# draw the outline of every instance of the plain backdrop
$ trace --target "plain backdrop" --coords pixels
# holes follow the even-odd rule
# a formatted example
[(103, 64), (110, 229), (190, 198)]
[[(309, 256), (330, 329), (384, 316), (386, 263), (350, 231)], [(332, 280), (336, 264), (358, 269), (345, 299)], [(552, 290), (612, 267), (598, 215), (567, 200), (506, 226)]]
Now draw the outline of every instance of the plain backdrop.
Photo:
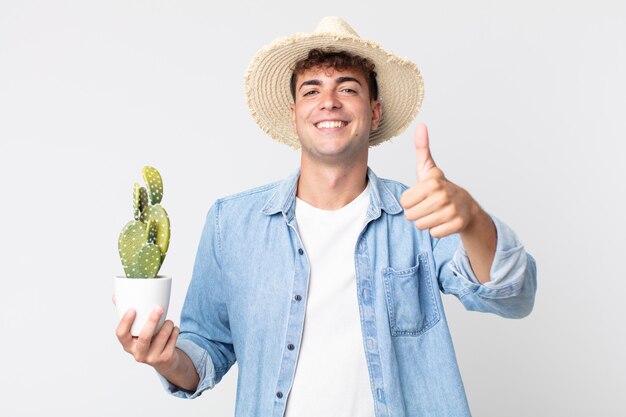
[(426, 81), (423, 111), (405, 133), (371, 152), (370, 165), (380, 176), (416, 183), (412, 132), (419, 121), (429, 126), (433, 156), (448, 178), (467, 189), (485, 209), (511, 225), (537, 261), (539, 283), (535, 309), (529, 317), (518, 321), (465, 311), (456, 298), (445, 297), (448, 318), (470, 405), (475, 416), (625, 416), (626, 369), (624, 241), (625, 224), (624, 145), (626, 130), (626, 4), (622, 1), (399, 1), (367, 2), (360, 0), (303, 2), (289, 1), (0, 1), (0, 256), (2, 267), (0, 298), (0, 416), (76, 415), (95, 416), (233, 416), (237, 373), (236, 365), (216, 388), (189, 402), (166, 395), (151, 367), (137, 363), (121, 349), (114, 334), (118, 319), (111, 301), (113, 276), (123, 273), (117, 251), (117, 235), (132, 215), (132, 186), (144, 165), (156, 166), (164, 177), (164, 204), (172, 223), (171, 246), (161, 272), (174, 277), (169, 318), (178, 321), (206, 211), (217, 198), (285, 177), (297, 167), (300, 154), (269, 139), (254, 123), (245, 104), (242, 77), (255, 51), (275, 38), (312, 30), (324, 15), (340, 15), (361, 35), (418, 64)]

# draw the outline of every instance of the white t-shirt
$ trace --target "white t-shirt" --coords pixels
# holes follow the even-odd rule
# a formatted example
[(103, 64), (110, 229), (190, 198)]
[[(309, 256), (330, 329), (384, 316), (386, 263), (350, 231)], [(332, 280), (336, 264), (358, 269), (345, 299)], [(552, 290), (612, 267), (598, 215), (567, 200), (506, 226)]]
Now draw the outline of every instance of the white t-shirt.
[(354, 256), (356, 241), (363, 228), (369, 203), (370, 187), (368, 182), (366, 189), (350, 203), (338, 210), (330, 211), (316, 208), (299, 199), (296, 202), (296, 217), (299, 233), (307, 253), (311, 268), (303, 335), (293, 385), (288, 397), (285, 417), (375, 417), (375, 412), (364, 350), (357, 296)]

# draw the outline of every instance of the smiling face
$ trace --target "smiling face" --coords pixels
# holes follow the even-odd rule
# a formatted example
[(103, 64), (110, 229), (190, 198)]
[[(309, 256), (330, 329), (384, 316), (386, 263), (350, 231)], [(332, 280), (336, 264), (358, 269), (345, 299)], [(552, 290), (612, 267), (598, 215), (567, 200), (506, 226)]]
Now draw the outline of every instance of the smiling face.
[(370, 131), (377, 128), (382, 114), (380, 102), (371, 100), (366, 80), (361, 72), (349, 69), (339, 70), (328, 67), (313, 67), (297, 75), (295, 87), (295, 102), (291, 107), (292, 122), (302, 145), (302, 157), (322, 162), (341, 163), (351, 163), (357, 158), (367, 158)]

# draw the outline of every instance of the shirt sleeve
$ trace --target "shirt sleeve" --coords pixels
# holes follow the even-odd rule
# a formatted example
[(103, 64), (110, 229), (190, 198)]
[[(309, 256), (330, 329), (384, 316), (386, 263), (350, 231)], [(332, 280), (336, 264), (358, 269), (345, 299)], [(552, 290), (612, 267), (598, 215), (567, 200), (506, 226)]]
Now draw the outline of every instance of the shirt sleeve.
[(220, 260), (220, 210), (219, 201), (212, 206), (207, 215), (195, 260), (192, 277), (181, 313), (180, 332), (176, 346), (189, 356), (199, 376), (199, 384), (194, 392), (184, 390), (172, 384), (160, 375), (159, 376), (166, 390), (173, 395), (182, 398), (195, 398), (204, 391), (215, 386), (235, 362), (235, 357), (227, 309), (227, 289), (224, 282)]
[(536, 264), (534, 258), (527, 252), (515, 233), (511, 228), (494, 216), (490, 215), (495, 225), (497, 233), (496, 251), (490, 272), (490, 280), (484, 284), (480, 284), (471, 267), (467, 253), (458, 234), (452, 235), (433, 242), (434, 248), (433, 252), (438, 269), (438, 277), (440, 289), (445, 293), (456, 295), (468, 310), (494, 313), (504, 317), (519, 318), (526, 316), (532, 311), (536, 290)]
[(161, 375), (156, 373), (167, 392), (177, 397), (187, 399), (192, 399), (197, 397), (206, 390), (212, 388), (215, 384), (215, 371), (212, 361), (208, 355), (208, 352), (187, 339), (178, 339), (176, 347), (182, 350), (191, 360), (199, 376), (199, 383), (197, 389), (194, 391), (185, 390), (171, 383)]

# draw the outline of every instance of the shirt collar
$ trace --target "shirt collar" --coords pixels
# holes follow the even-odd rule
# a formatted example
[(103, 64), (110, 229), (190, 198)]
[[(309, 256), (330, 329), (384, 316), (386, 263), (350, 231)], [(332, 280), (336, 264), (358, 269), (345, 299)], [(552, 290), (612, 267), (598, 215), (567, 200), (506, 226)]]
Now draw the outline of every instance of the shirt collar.
[[(262, 214), (271, 215), (281, 212), (289, 223), (293, 220), (295, 213), (295, 206), (297, 185), (300, 172), (299, 166), (297, 170), (279, 184), (262, 209)], [(378, 218), (383, 210), (389, 214), (394, 215), (399, 213), (403, 210), (397, 198), (387, 187), (382, 180), (377, 177), (372, 170), (368, 166), (367, 173), (368, 179), (370, 186), (370, 202), (368, 210), (367, 219), (373, 219)]]

